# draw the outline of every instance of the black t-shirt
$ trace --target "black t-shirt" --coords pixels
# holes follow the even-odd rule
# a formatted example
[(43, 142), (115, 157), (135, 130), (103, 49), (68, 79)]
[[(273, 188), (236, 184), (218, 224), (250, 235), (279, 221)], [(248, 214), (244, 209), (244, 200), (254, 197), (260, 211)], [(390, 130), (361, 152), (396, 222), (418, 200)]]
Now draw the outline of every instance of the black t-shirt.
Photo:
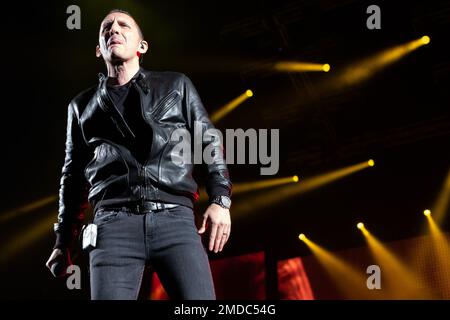
[(139, 94), (135, 88), (131, 86), (131, 82), (121, 86), (108, 86), (107, 89), (115, 105), (124, 118), (126, 122), (136, 136), (135, 139), (130, 139), (124, 142), (136, 160), (142, 164), (144, 164), (149, 155), (151, 149), (153, 133), (151, 127), (147, 124), (143, 118)]
[(107, 86), (108, 91), (114, 103), (122, 115), (123, 115), (124, 107), (124, 103), (128, 95), (130, 87), (130, 83), (120, 86)]

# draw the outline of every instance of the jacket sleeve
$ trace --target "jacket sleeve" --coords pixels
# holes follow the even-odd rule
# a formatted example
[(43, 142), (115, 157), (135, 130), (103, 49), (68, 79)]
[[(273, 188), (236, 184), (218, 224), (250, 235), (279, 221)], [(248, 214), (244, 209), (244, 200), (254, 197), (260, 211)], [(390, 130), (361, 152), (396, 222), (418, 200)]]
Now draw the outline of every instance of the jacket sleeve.
[[(209, 118), (208, 114), (203, 105), (197, 91), (189, 78), (185, 76), (185, 91), (185, 97), (188, 109), (189, 123), (191, 127), (191, 132), (195, 132), (194, 128), (196, 123), (198, 127), (202, 127), (202, 152), (207, 147), (207, 154), (211, 154), (211, 159), (202, 159), (202, 163), (205, 163), (207, 170), (206, 188), (210, 201), (214, 197), (220, 195), (225, 195), (231, 198), (232, 189), (232, 185), (225, 159), (223, 145), (221, 139), (220, 132), (214, 126)], [(193, 141), (200, 138), (194, 136)]]
[(54, 225), (54, 230), (56, 234), (56, 242), (54, 248), (66, 248), (71, 246), (73, 241), (79, 234), (84, 218), (84, 213), (88, 205), (88, 191), (89, 185), (84, 176), (84, 169), (89, 160), (92, 156), (89, 151), (89, 149), (82, 136), (77, 115), (74, 106), (73, 100), (69, 105), (68, 109), (66, 139), (65, 146), (65, 158), (61, 173), (59, 193), (59, 207), (57, 221)]

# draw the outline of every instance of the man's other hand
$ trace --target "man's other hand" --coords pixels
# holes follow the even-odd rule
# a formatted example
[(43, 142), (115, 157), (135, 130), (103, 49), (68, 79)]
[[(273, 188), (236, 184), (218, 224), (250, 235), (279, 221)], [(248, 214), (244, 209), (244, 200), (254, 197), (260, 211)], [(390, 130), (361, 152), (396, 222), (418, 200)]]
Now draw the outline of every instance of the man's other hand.
[(222, 251), (225, 244), (228, 240), (230, 236), (231, 228), (231, 220), (230, 213), (229, 209), (226, 209), (217, 204), (213, 203), (207, 209), (203, 215), (203, 220), (201, 228), (198, 231), (199, 234), (203, 234), (206, 230), (207, 226), (210, 227), (209, 246), (209, 250), (216, 253)]

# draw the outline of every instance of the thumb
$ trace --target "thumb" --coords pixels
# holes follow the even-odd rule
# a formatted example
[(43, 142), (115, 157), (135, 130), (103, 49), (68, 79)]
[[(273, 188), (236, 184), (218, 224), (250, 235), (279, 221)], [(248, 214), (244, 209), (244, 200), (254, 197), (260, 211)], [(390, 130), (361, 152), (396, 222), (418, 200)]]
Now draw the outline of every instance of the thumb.
[(203, 234), (206, 230), (206, 224), (208, 216), (209, 215), (205, 214), (202, 222), (202, 225), (198, 231), (199, 234)]

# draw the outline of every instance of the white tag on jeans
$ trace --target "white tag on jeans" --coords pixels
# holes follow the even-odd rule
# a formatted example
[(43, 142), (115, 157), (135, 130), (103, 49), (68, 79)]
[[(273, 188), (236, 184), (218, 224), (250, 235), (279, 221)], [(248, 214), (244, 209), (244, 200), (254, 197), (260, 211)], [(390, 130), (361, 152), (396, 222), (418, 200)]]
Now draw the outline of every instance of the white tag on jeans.
[(85, 227), (83, 231), (83, 235), (82, 246), (83, 250), (90, 247), (94, 248), (96, 247), (97, 231), (97, 225), (93, 224), (89, 224)]

